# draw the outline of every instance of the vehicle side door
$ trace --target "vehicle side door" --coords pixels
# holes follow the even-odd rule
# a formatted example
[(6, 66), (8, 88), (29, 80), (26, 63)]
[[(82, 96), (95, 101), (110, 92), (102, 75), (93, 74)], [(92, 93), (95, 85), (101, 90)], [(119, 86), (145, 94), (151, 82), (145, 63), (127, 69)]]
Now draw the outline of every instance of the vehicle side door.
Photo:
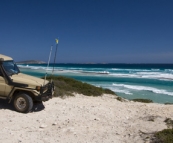
[(14, 86), (9, 86), (6, 82), (6, 81), (2, 74), (1, 69), (0, 72), (0, 97), (5, 97), (6, 98), (9, 94), (11, 91), (13, 87)]

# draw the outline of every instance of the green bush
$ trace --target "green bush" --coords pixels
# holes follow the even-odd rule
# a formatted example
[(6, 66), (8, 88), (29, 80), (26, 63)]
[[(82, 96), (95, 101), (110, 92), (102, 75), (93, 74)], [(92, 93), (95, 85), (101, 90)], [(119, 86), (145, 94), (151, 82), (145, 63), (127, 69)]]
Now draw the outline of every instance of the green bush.
[(145, 103), (153, 103), (153, 101), (149, 99), (132, 99), (132, 101)]
[(121, 97), (117, 97), (117, 100), (122, 102), (123, 101)]
[(173, 143), (173, 129), (165, 129), (163, 130), (158, 132), (154, 134), (154, 141), (153, 139), (152, 143)]
[(165, 122), (168, 128), (172, 128), (173, 130), (173, 120), (170, 118), (166, 118), (164, 122)]
[(68, 96), (74, 96), (73, 93), (77, 93), (86, 95), (87, 96), (99, 96), (103, 94), (111, 94), (115, 95), (116, 94), (112, 91), (108, 89), (104, 89), (100, 87), (98, 87), (85, 83), (84, 83), (80, 81), (78, 81), (74, 79), (61, 76), (54, 76), (52, 77), (48, 76), (47, 78), (48, 80), (52, 79), (54, 83), (55, 87), (55, 92), (54, 96), (61, 96), (61, 97), (65, 95)]
[(165, 122), (168, 128), (169, 129), (165, 129), (161, 131), (155, 133), (154, 136), (152, 143), (173, 143), (173, 120), (170, 118), (166, 118), (164, 122)]
[(172, 105), (173, 103), (167, 103), (169, 102), (165, 103), (165, 105)]

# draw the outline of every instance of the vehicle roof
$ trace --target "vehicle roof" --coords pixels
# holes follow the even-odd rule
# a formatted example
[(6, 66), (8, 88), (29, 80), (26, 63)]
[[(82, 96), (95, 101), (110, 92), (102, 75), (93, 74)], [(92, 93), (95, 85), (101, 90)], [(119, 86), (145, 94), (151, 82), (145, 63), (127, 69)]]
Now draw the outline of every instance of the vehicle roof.
[(0, 59), (4, 59), (4, 61), (13, 60), (12, 58), (4, 55), (0, 54)]

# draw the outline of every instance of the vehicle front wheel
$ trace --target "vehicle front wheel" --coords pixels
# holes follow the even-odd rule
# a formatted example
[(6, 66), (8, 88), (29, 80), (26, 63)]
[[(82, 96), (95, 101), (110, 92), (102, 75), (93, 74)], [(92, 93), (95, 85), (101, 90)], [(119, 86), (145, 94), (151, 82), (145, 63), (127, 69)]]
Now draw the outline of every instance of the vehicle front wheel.
[(24, 93), (21, 93), (15, 97), (13, 103), (16, 110), (17, 111), (23, 113), (27, 113), (31, 110), (33, 106), (33, 102), (32, 98), (28, 95)]

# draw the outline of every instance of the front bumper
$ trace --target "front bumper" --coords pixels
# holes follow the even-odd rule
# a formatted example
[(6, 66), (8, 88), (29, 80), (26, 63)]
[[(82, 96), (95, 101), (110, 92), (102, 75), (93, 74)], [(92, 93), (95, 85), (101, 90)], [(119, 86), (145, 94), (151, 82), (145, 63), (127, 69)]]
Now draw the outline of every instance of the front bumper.
[(53, 82), (49, 82), (49, 83), (42, 87), (41, 87), (40, 91), (40, 95), (36, 97), (36, 101), (47, 101), (52, 98), (52, 97), (54, 93), (54, 83)]

